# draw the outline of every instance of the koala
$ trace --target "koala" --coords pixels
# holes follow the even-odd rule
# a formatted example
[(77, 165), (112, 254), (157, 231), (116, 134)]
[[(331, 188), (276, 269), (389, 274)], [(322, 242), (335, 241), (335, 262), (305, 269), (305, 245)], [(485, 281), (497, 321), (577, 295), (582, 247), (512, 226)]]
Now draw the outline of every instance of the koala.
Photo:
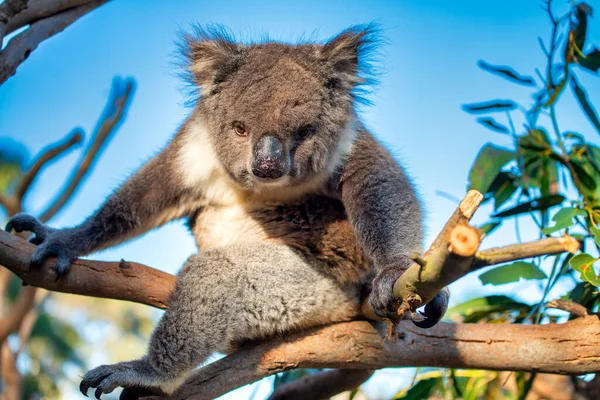
[[(56, 256), (56, 276), (62, 277), (76, 258), (117, 244), (176, 219), (185, 218), (200, 250), (183, 265), (168, 307), (151, 336), (147, 354), (140, 359), (97, 367), (84, 375), (80, 388), (83, 394), (93, 387), (97, 398), (122, 386), (121, 399), (135, 399), (149, 393), (173, 393), (190, 371), (216, 352), (227, 353), (245, 341), (361, 317), (360, 302), (367, 286), (370, 305), (378, 316), (394, 317), (398, 305), (393, 295), (393, 284), (412, 263), (409, 253), (421, 250), (422, 233), (421, 208), (411, 180), (385, 147), (361, 124), (357, 113), (358, 93), (364, 80), (369, 48), (374, 44), (375, 28), (362, 26), (349, 28), (325, 43), (288, 44), (270, 41), (248, 44), (237, 43), (223, 28), (199, 28), (183, 37), (183, 49), (192, 83), (201, 92), (190, 115), (166, 147), (119, 187), (93, 215), (75, 228), (53, 229), (22, 213), (12, 218), (5, 229), (33, 232), (36, 249), (31, 259), (32, 268)], [(426, 307), (419, 327), (431, 327), (445, 314), (449, 294), (444, 290)]]

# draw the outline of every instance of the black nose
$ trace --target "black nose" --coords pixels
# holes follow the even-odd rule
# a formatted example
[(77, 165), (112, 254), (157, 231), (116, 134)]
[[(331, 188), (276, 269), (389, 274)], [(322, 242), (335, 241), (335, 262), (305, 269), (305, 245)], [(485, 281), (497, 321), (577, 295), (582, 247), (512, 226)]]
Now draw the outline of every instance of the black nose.
[(279, 139), (271, 135), (264, 135), (256, 144), (254, 150), (254, 154), (252, 166), (252, 173), (257, 177), (263, 179), (276, 179), (281, 177), (285, 174), (287, 162), (283, 144)]

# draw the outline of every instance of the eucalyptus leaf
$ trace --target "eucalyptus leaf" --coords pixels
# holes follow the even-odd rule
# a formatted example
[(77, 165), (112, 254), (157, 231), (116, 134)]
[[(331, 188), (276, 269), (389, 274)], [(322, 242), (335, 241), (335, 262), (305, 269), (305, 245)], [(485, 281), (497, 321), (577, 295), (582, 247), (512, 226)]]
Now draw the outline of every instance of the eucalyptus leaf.
[(507, 265), (500, 266), (485, 272), (479, 276), (480, 281), (485, 285), (487, 284), (498, 285), (520, 281), (522, 279), (530, 280), (535, 279), (544, 279), (548, 277), (543, 271), (533, 264), (521, 261), (518, 261)]
[(436, 386), (443, 384), (442, 377), (433, 377), (431, 378), (421, 379), (415, 384), (407, 391), (403, 390), (396, 394), (393, 398), (393, 400), (426, 400), (430, 398)]
[(554, 206), (560, 205), (565, 200), (564, 196), (559, 194), (555, 194), (535, 199), (525, 203), (522, 203), (516, 206), (503, 211), (492, 215), (493, 218), (504, 218), (534, 211), (539, 211), (546, 210)]
[(504, 125), (499, 123), (494, 119), (490, 117), (479, 117), (481, 118), (477, 118), (477, 122), (486, 127), (498, 133), (507, 134), (510, 132), (508, 128)]
[(597, 73), (600, 69), (600, 49), (596, 48), (583, 57), (578, 57), (578, 62), (580, 66), (593, 72)]
[(448, 310), (448, 315), (457, 314), (467, 316), (477, 313), (481, 314), (482, 313), (488, 315), (495, 312), (502, 312), (512, 310), (518, 310), (529, 307), (529, 305), (517, 301), (510, 297), (502, 295), (493, 295), (472, 299), (457, 305)]
[(586, 253), (582, 253), (575, 256), (570, 260), (569, 264), (573, 269), (581, 274), (581, 279), (595, 286), (600, 286), (600, 279), (596, 273), (594, 269), (593, 265), (598, 259)]
[(597, 112), (590, 100), (588, 96), (587, 92), (584, 88), (579, 82), (575, 75), (571, 75), (570, 82), (576, 97), (578, 100), (585, 113), (588, 117), (590, 121), (600, 133), (600, 120), (598, 116)]
[(549, 234), (572, 226), (575, 222), (574, 218), (578, 216), (587, 216), (586, 212), (580, 209), (572, 207), (565, 207), (557, 212), (552, 219), (555, 223), (555, 225), (551, 227), (545, 228), (541, 231), (545, 234)]
[(482, 149), (478, 155), (473, 165), (469, 174), (469, 178), (470, 188), (478, 190), (483, 193), (487, 193), (491, 185), (504, 166), (510, 161), (514, 159), (514, 152), (510, 150), (496, 146), (488, 142)]
[(494, 100), (492, 101), (484, 102), (467, 104), (463, 105), (463, 110), (469, 113), (474, 114), (478, 114), (490, 112), (497, 112), (502, 111), (502, 112), (515, 110), (517, 108), (517, 104), (511, 100)]
[(486, 62), (482, 60), (478, 60), (478, 65), (481, 69), (505, 78), (513, 82), (521, 84), (527, 86), (535, 86), (535, 80), (531, 77), (522, 75), (517, 72), (512, 68), (507, 66), (503, 66), (493, 65)]

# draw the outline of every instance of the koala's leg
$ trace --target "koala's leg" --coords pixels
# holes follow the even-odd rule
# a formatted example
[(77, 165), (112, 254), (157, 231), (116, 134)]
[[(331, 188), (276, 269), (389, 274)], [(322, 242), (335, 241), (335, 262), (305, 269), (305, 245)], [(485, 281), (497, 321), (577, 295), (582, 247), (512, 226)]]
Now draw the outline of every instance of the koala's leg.
[(118, 385), (127, 388), (121, 398), (136, 398), (140, 387), (170, 393), (183, 381), (188, 372), (216, 352), (228, 352), (235, 345), (246, 340), (255, 339), (312, 326), (351, 319), (359, 315), (359, 289), (355, 287), (343, 287), (327, 274), (324, 265), (311, 262), (286, 246), (266, 243), (246, 243), (211, 250), (191, 257), (180, 272), (177, 284), (167, 310), (153, 333), (147, 355), (138, 360), (99, 367), (88, 372), (82, 381), (81, 388), (84, 395), (91, 386), (97, 388), (96, 395), (113, 391)]

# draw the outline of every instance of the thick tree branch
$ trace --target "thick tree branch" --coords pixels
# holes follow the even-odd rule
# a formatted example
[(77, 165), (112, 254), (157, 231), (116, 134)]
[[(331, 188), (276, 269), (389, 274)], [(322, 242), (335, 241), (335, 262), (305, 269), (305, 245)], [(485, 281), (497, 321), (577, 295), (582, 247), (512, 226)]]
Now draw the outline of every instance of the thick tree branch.
[[(459, 325), (444, 324), (429, 331), (414, 327), (403, 320), (397, 330), (399, 339), (405, 346), (385, 345), (380, 334), (366, 321), (342, 324), (294, 335), (290, 339), (273, 341), (246, 348), (200, 370), (179, 390), (174, 398), (210, 398), (274, 373), (297, 367), (314, 367), (371, 370), (391, 366), (435, 366), (534, 371), (554, 373), (579, 373), (595, 371), (600, 365), (600, 355), (588, 355), (589, 348), (564, 335), (564, 326), (501, 326), (506, 335), (513, 337), (512, 341), (497, 335), (499, 326)], [(77, 260), (70, 273), (58, 282), (54, 280), (53, 259), (40, 269), (29, 271), (27, 264), (35, 246), (5, 232), (0, 232), (0, 262), (29, 284), (57, 291), (133, 301), (165, 309), (176, 277), (139, 264), (122, 262), (118, 263)], [(479, 232), (467, 226), (454, 224), (445, 229), (447, 237), (434, 252), (425, 253), (425, 268), (417, 263), (417, 267), (407, 272), (403, 282), (413, 292), (419, 294), (423, 285), (428, 285), (427, 290), (446, 285), (473, 270), (473, 266), (485, 259), (486, 265), (500, 261), (504, 262), (542, 254), (546, 251), (556, 252), (574, 250), (571, 238), (550, 238), (537, 242), (508, 246), (509, 252), (498, 249), (476, 252), (479, 242)], [(569, 349), (557, 348), (567, 356), (561, 361), (546, 357), (535, 358), (519, 357), (513, 361), (516, 343), (521, 348), (536, 348), (535, 352), (556, 349), (554, 339), (557, 343), (570, 342)], [(354, 354), (336, 342), (342, 335), (354, 341)], [(588, 316), (584, 329), (597, 330), (600, 343), (600, 322)], [(303, 391), (319, 390), (320, 376), (306, 382)], [(334, 385), (345, 383), (345, 377), (339, 377)], [(497, 352), (498, 358), (490, 357), (488, 350)], [(415, 348), (406, 352), (406, 343)], [(485, 355), (472, 357), (471, 352)], [(549, 345), (540, 338), (552, 341)], [(385, 350), (389, 354), (383, 355), (378, 353)], [(556, 327), (556, 335), (549, 335)], [(539, 329), (547, 329), (542, 336)], [(257, 359), (267, 353), (273, 355)]]
[(54, 291), (137, 302), (164, 309), (167, 307), (169, 296), (175, 285), (175, 277), (169, 274), (141, 264), (130, 262), (108, 262), (81, 260), (76, 260), (69, 274), (57, 281), (54, 269), (55, 260), (48, 261), (42, 268), (29, 270), (29, 261), (35, 246), (20, 238), (0, 230), (0, 264), (5, 266), (18, 276), (29, 285), (41, 287)]
[(60, 32), (84, 15), (101, 5), (109, 0), (95, 0), (73, 8), (68, 9), (41, 20), (32, 23), (27, 29), (10, 40), (7, 46), (0, 54), (0, 85), (15, 73), (17, 68), (31, 53), (43, 41)]
[(27, 5), (28, 6), (8, 20), (6, 35), (9, 34), (18, 29), (34, 23), (38, 21), (52, 16), (64, 11), (89, 3), (95, 2), (97, 0), (26, 0)]
[(2, 47), (3, 40), (5, 35), (11, 32), (9, 26), (14, 19), (16, 15), (22, 12), (27, 6), (28, 0), (5, 0), (0, 6), (0, 50)]
[(215, 398), (238, 387), (258, 380), (276, 373), (296, 368), (358, 368), (377, 369), (390, 367), (413, 366), (540, 372), (577, 375), (600, 370), (600, 322), (595, 315), (558, 325), (468, 324), (455, 324), (441, 323), (428, 330), (418, 328), (408, 321), (401, 322), (398, 330), (402, 334), (394, 344), (382, 340), (382, 332), (369, 322), (358, 321), (333, 325), (248, 346), (193, 373), (183, 386), (170, 397), (176, 400), (195, 400)]

